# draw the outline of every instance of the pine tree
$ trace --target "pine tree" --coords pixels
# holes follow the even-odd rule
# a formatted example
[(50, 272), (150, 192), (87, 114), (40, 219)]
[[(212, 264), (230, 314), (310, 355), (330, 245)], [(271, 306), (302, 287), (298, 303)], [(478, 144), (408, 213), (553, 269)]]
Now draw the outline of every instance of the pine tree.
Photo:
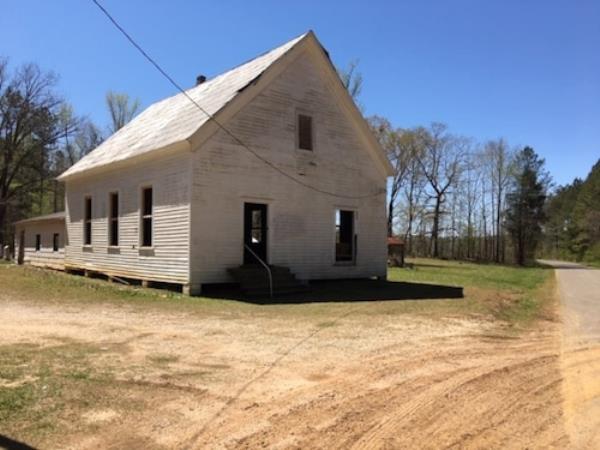
[(511, 238), (515, 251), (516, 262), (521, 265), (534, 258), (536, 248), (542, 237), (542, 231), (541, 226), (545, 218), (544, 205), (546, 198), (546, 192), (549, 182), (549, 177), (544, 168), (544, 160), (539, 157), (532, 148), (526, 147), (518, 153), (516, 158), (511, 189), (507, 195), (507, 207), (505, 227)]
[(581, 187), (573, 211), (573, 225), (571, 231), (574, 236), (573, 246), (578, 260), (600, 260), (600, 161), (598, 161), (593, 168)]

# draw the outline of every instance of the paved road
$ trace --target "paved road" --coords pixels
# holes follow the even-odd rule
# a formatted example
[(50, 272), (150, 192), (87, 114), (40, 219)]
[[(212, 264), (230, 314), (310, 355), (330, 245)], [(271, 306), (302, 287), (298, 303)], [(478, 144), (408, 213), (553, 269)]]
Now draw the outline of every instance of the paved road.
[(563, 391), (565, 399), (565, 421), (573, 449), (600, 449), (600, 270), (589, 269), (577, 264), (557, 261), (541, 261), (555, 268), (561, 300), (561, 314), (564, 325), (563, 332), (562, 366), (563, 372)]

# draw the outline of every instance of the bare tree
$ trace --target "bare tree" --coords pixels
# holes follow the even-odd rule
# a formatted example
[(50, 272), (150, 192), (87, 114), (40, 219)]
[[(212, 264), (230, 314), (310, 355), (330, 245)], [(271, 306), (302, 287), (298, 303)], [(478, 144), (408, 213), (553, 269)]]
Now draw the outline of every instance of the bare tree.
[[(48, 170), (47, 160), (57, 140), (64, 131), (58, 124), (58, 115), (63, 101), (55, 95), (52, 90), (56, 82), (56, 77), (51, 73), (42, 73), (36, 65), (26, 64), (17, 69), (11, 78), (8, 73), (6, 60), (0, 60), (0, 67), (0, 242), (2, 242), (7, 225), (7, 211), (11, 201), (31, 190), (37, 185), (42, 193)], [(43, 199), (40, 197), (40, 208)]]
[(394, 235), (394, 219), (397, 215), (396, 210), (401, 192), (404, 185), (406, 184), (409, 173), (419, 151), (419, 146), (420, 142), (416, 133), (411, 130), (406, 130), (394, 129), (387, 119), (378, 116), (374, 116), (368, 119), (374, 134), (387, 155), (393, 167), (394, 171), (390, 184), (390, 188), (388, 200), (388, 215), (387, 222), (388, 236)]
[(423, 152), (418, 159), (420, 167), (429, 184), (431, 190), (429, 194), (433, 202), (433, 211), (431, 235), (433, 257), (439, 257), (439, 240), (441, 217), (444, 212), (442, 208), (446, 201), (449, 190), (457, 183), (462, 167), (463, 160), (465, 155), (467, 143), (465, 139), (456, 137), (448, 133), (446, 125), (439, 123), (433, 123), (429, 129), (422, 133), (424, 141)]
[(138, 99), (131, 99), (127, 93), (117, 93), (109, 91), (106, 96), (107, 105), (111, 119), (111, 132), (116, 132), (132, 120), (135, 115), (139, 112), (140, 107), (140, 103)]
[(93, 122), (88, 119), (82, 119), (72, 147), (72, 153), (69, 154), (69, 161), (71, 165), (73, 164), (100, 145), (103, 141), (104, 137), (101, 131)]
[(358, 70), (359, 60), (352, 60), (345, 69), (339, 70), (340, 77), (344, 86), (348, 91), (352, 98), (356, 100), (360, 94), (362, 90), (363, 79), (362, 75)]
[(58, 128), (62, 131), (57, 140), (56, 149), (53, 153), (52, 158), (48, 161), (49, 167), (49, 173), (52, 178), (53, 208), (55, 212), (64, 209), (64, 185), (56, 180), (56, 177), (100, 144), (103, 139), (101, 131), (89, 119), (76, 116), (71, 105), (64, 103), (61, 107), (57, 115), (58, 123)]
[(484, 158), (490, 178), (491, 188), (490, 192), (493, 218), (493, 240), (494, 244), (493, 255), (494, 262), (500, 262), (503, 258), (504, 253), (503, 244), (502, 218), (503, 202), (507, 188), (510, 182), (511, 168), (515, 154), (509, 150), (506, 141), (500, 137), (500, 139), (489, 141), (485, 144)]
[[(404, 189), (405, 217), (405, 225), (404, 240), (406, 244), (407, 254), (413, 255), (413, 236), (416, 224), (423, 215), (426, 208), (426, 200), (424, 199), (425, 185), (426, 181), (421, 170), (418, 160), (416, 151), (415, 156), (410, 163), (407, 180)], [(420, 152), (422, 147), (418, 147)]]
[(58, 151), (62, 156), (66, 156), (65, 161), (71, 165), (75, 163), (78, 158), (75, 158), (76, 149), (75, 148), (74, 142), (76, 134), (79, 131), (82, 124), (82, 120), (74, 115), (72, 106), (67, 103), (64, 103), (58, 112), (57, 118), (58, 120), (58, 126), (61, 131), (59, 147)]
[(359, 60), (353, 60), (348, 64), (346, 68), (338, 68), (337, 71), (342, 83), (354, 101), (357, 107), (363, 112), (363, 105), (359, 102), (359, 97), (362, 91), (363, 83), (363, 78), (362, 73), (358, 71)]
[(469, 157), (469, 161), (465, 164), (463, 178), (462, 184), (461, 182), (463, 203), (465, 212), (466, 228), (466, 258), (470, 259), (474, 257), (474, 242), (476, 226), (475, 225), (475, 216), (480, 195), (481, 175), (480, 166), (478, 163), (478, 159), (476, 154), (471, 153)]

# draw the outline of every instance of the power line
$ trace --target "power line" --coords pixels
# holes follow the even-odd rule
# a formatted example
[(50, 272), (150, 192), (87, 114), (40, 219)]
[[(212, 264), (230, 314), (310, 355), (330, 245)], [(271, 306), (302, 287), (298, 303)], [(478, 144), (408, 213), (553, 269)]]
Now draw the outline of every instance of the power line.
[(217, 119), (194, 100), (166, 71), (137, 43), (131, 36), (103, 6), (98, 0), (91, 0), (106, 16), (112, 23), (140, 53), (180, 92), (202, 112), (237, 143), (261, 161), (282, 175), (304, 187), (326, 195), (342, 198), (351, 199), (363, 199), (378, 196), (383, 192), (361, 196), (353, 196), (333, 193), (313, 186), (289, 174), (253, 150), (221, 123)]

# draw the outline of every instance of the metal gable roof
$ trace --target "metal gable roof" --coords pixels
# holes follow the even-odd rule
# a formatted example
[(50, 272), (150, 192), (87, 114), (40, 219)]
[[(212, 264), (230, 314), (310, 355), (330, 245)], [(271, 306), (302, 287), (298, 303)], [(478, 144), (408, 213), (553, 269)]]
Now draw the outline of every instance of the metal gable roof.
[[(136, 157), (187, 139), (211, 119), (201, 111), (183, 94), (173, 96), (153, 104), (62, 174), (57, 178), (64, 179), (89, 170)], [(186, 91), (188, 95), (210, 114), (214, 115), (225, 106), (250, 83), (310, 33), (306, 33), (256, 58)]]

